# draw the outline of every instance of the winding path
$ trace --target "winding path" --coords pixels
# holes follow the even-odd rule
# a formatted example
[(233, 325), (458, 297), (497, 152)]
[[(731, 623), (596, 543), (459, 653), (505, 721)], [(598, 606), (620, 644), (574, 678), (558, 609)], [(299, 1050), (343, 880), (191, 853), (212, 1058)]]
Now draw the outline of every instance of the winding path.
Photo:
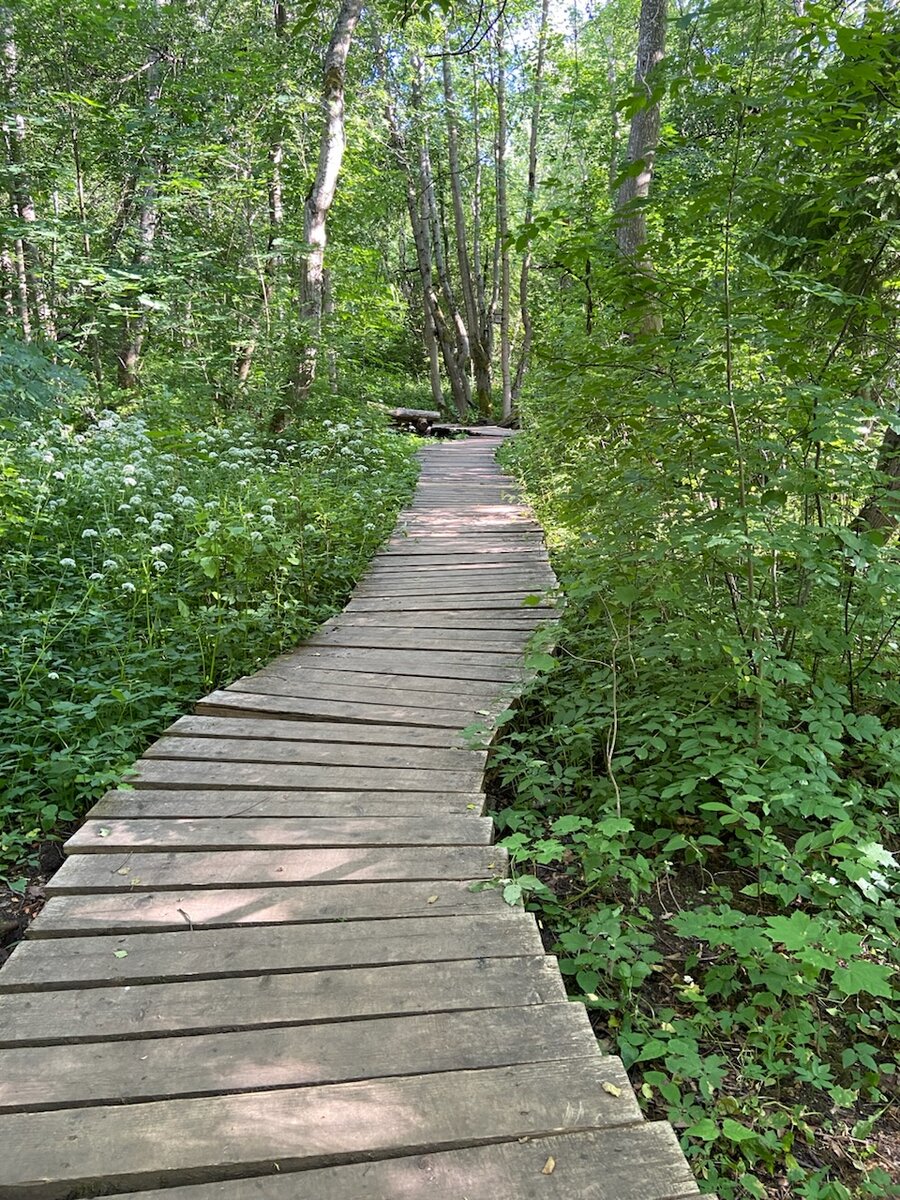
[(51, 900), (0, 975), (0, 1198), (56, 1200), (114, 1194), (149, 1200), (658, 1200), (697, 1195), (697, 1189), (669, 1125), (645, 1123), (619, 1061), (599, 1054), (583, 1007), (567, 1002), (555, 959), (545, 954), (534, 917), (470, 883), (505, 874), (505, 853), (494, 846), (481, 786), (486, 754), (462, 730), (503, 710), (523, 677), (523, 649), (538, 623), (555, 618), (552, 606), (523, 607), (522, 599), (554, 585), (539, 527), (516, 499), (493, 457), (502, 431), (426, 450), (416, 496), (344, 611), (301, 648), (206, 698), (151, 746), (134, 770), (134, 789), (108, 793), (67, 845), (68, 858), (47, 888)]

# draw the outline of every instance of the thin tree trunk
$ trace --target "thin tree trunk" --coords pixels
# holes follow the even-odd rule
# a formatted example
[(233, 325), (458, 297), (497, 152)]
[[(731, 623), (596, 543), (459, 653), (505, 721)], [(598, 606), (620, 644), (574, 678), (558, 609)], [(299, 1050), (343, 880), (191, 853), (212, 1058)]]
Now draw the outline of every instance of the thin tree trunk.
[(481, 341), (479, 314), (468, 247), (468, 236), (462, 194), (459, 154), (459, 134), (456, 97), (454, 89), (450, 56), (445, 45), (443, 60), (443, 80), (448, 138), (448, 156), (455, 237), (461, 289), (465, 306), (469, 348), (475, 376), (477, 412), (484, 419), (489, 419), (491, 412), (491, 382), (490, 359)]
[(610, 194), (615, 198), (616, 188), (616, 181), (619, 171), (621, 121), (618, 107), (617, 78), (614, 41), (611, 33), (607, 33), (605, 40), (607, 55), (607, 81), (609, 97), (610, 142), (608, 173)]
[[(154, 151), (150, 150), (146, 155), (143, 171), (143, 184), (140, 188), (136, 231), (137, 243), (132, 266), (139, 272), (145, 272), (151, 263), (153, 246), (158, 227), (158, 179), (160, 172), (160, 164)], [(125, 390), (133, 390), (137, 385), (137, 372), (149, 318), (145, 308), (139, 315), (125, 317), (121, 348), (119, 352), (118, 385)], [(163, 51), (158, 47), (154, 47), (147, 72), (145, 110), (147, 122), (147, 137), (154, 141), (163, 81)], [(153, 0), (155, 12), (159, 14), (165, 0)], [(136, 181), (135, 195), (138, 190)]]
[(506, 164), (508, 149), (505, 56), (501, 20), (497, 26), (496, 48), (497, 52), (497, 100), (498, 122), (497, 161), (497, 203), (500, 250), (500, 340), (502, 387), (502, 418), (505, 422), (512, 416), (512, 398), (510, 360), (510, 263)]
[[(879, 484), (863, 505), (853, 524), (854, 531), (861, 533), (866, 531), (883, 530), (886, 540), (894, 533), (900, 523), (900, 433), (890, 423), (885, 430), (879, 452), (876, 470), (880, 478)], [(900, 421), (900, 413), (894, 415), (894, 423)]]
[[(542, 100), (543, 66), (545, 53), (549, 11), (549, 0), (543, 0), (534, 79), (534, 88), (529, 141), (528, 175), (524, 219), (526, 230), (533, 222), (537, 180), (538, 134)], [(530, 240), (522, 262), (519, 283), (519, 299), (523, 338), (511, 392), (511, 401), (513, 405), (517, 403), (528, 367), (533, 336), (533, 325), (529, 303), (529, 277), (532, 261), (531, 241)]]
[[(621, 184), (617, 199), (617, 219), (616, 239), (619, 252), (645, 281), (653, 281), (653, 268), (646, 246), (647, 237), (645, 203), (649, 196), (660, 127), (660, 101), (653, 98), (654, 75), (665, 54), (667, 0), (642, 0), (640, 15), (635, 82), (635, 90), (646, 95), (648, 102), (632, 116), (627, 155), (628, 166), (635, 168)], [(658, 332), (661, 327), (661, 318), (652, 293), (642, 321), (642, 333)]]
[(432, 393), (436, 404), (442, 408), (443, 398), (437, 356), (438, 348), (443, 359), (454, 402), (459, 416), (464, 419), (466, 412), (465, 396), (453, 345), (453, 340), (434, 285), (429, 224), (427, 206), (421, 185), (421, 172), (413, 167), (406, 140), (393, 102), (385, 52), (376, 33), (376, 46), (380, 73), (386, 90), (385, 115), (389, 130), (391, 146), (403, 171), (407, 206), (414, 242), (424, 306), (424, 337), (428, 352)]
[(304, 243), (306, 248), (299, 282), (299, 320), (303, 343), (299, 349), (292, 389), (294, 405), (301, 404), (308, 396), (315, 378), (324, 304), (324, 258), (327, 241), (327, 218), (333, 203), (346, 145), (345, 120), (345, 86), (346, 64), (353, 36), (362, 8), (362, 0), (343, 0), (325, 58), (321, 106), (323, 120), (316, 175), (304, 206)]
[(17, 259), (21, 268), (19, 288), (23, 335), (27, 340), (31, 335), (31, 309), (39, 332), (48, 340), (55, 340), (56, 332), (52, 311), (44, 288), (39, 249), (29, 232), (37, 223), (37, 215), (26, 167), (26, 124), (24, 114), (16, 111), (18, 58), (11, 12), (7, 7), (0, 7), (0, 39), (2, 43), (0, 75), (6, 100), (11, 111), (3, 126), (9, 173), (9, 191), (13, 216), (24, 226), (21, 238), (17, 239)]
[(473, 107), (472, 116), (475, 168), (472, 202), (473, 260), (478, 318), (479, 336), (489, 362), (492, 358), (493, 344), (493, 328), (492, 315), (486, 297), (486, 280), (482, 252), (482, 230), (481, 226), (483, 169), (481, 153), (480, 120), (477, 65), (473, 62), (472, 67)]
[[(257, 348), (260, 325), (268, 321), (282, 260), (279, 245), (284, 219), (282, 164), (284, 159), (284, 142), (287, 130), (284, 116), (278, 116), (268, 151), (267, 203), (268, 231), (265, 258), (261, 274), (261, 312), (251, 324), (248, 334), (239, 350), (235, 366), (235, 374), (239, 390), (245, 387), (249, 376), (253, 358)], [(276, 38), (280, 43), (286, 38), (289, 16), (286, 5), (280, 0), (273, 0), (273, 21)]]

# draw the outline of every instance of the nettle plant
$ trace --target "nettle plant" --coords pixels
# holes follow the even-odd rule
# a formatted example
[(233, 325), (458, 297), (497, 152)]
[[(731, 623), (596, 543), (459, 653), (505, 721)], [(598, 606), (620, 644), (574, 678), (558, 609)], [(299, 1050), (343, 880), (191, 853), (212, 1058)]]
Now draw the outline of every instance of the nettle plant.
[(378, 543), (387, 535), (416, 475), (409, 440), (396, 437), (351, 404), (331, 401), (332, 419), (313, 414), (305, 425), (270, 443), (237, 417), (225, 426), (197, 431), (153, 426), (138, 416), (103, 415), (92, 424), (52, 421), (17, 429), (15, 442), (0, 442), (2, 576), (0, 610), (0, 734), (4, 758), (0, 868), (11, 880), (38, 843), (72, 820), (127, 767), (146, 742), (207, 689), (242, 673), (306, 635), (341, 603)]

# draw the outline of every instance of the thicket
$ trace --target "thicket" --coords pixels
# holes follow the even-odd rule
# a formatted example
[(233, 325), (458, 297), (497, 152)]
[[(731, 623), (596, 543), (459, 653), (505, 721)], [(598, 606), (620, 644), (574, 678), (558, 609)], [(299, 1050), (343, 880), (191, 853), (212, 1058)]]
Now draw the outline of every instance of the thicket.
[(2, 775), (0, 877), (21, 888), (40, 842), (58, 836), (126, 769), (149, 741), (202, 694), (247, 672), (305, 636), (343, 603), (357, 577), (390, 528), (416, 477), (412, 440), (391, 434), (379, 409), (357, 399), (334, 397), (309, 403), (307, 418), (281, 437), (266, 436), (250, 415), (218, 416), (197, 406), (197, 398), (170, 390), (146, 397), (136, 413), (96, 412), (87, 382), (48, 363), (38, 351), (7, 348), (9, 394), (30, 418), (0, 421), (0, 765)]
[(538, 291), (545, 337), (522, 413), (525, 431), (507, 453), (547, 528), (566, 601), (555, 668), (538, 654), (542, 674), (494, 750), (499, 823), (515, 865), (505, 893), (542, 913), (573, 995), (589, 1007), (601, 1042), (623, 1055), (649, 1114), (672, 1120), (705, 1187), (721, 1196), (840, 1200), (896, 1194), (900, 943), (897, 906), (900, 791), (900, 561), (896, 533), (896, 94), (900, 34), (895, 17), (873, 7), (850, 25), (822, 5), (797, 16), (723, 6), (675, 26), (643, 270), (629, 273), (615, 257), (602, 158), (585, 178), (578, 229), (551, 211), (534, 237), (536, 257), (563, 265)]

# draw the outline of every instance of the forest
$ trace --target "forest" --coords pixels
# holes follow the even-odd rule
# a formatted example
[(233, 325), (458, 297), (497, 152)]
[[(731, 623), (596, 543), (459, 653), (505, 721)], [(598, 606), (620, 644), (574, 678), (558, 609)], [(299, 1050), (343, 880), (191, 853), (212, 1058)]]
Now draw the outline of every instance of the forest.
[(554, 649), (537, 642), (528, 661), (535, 674), (518, 706), (501, 714), (490, 761), (494, 818), (513, 865), (503, 898), (538, 912), (573, 999), (587, 1005), (600, 1046), (623, 1057), (648, 1116), (672, 1121), (702, 1189), (726, 1200), (858, 1200), (899, 1194), (900, 738), (900, 327), (900, 8), (890, 0), (332, 0), (0, 0), (0, 116), (3, 131), (0, 234), (0, 866), (8, 914), (28, 909), (76, 822), (166, 724), (201, 696), (298, 642), (341, 606), (415, 485), (417, 439), (390, 428), (393, 406), (438, 410), (458, 423), (503, 422), (521, 430), (500, 452), (543, 524), (565, 604)]

